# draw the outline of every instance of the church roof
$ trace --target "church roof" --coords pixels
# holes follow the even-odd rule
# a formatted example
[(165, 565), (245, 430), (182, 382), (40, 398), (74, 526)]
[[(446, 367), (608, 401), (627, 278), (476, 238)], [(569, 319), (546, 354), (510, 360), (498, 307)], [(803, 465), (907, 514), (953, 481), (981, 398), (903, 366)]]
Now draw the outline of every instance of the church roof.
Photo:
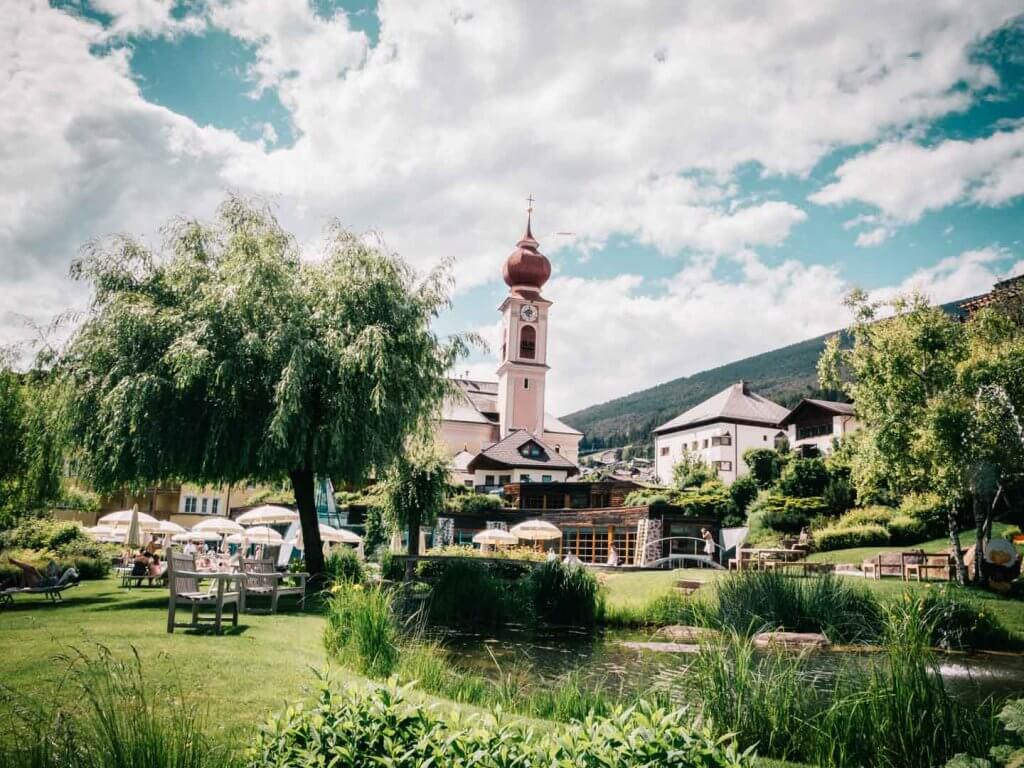
[(572, 427), (558, 419), (545, 411), (544, 416), (544, 428), (546, 432), (565, 434), (578, 435), (582, 436), (582, 432)]
[(458, 471), (467, 471), (470, 463), (475, 455), (466, 450), (461, 450), (452, 459), (452, 467)]
[[(497, 402), (498, 388), (497, 382), (466, 379), (450, 379), (456, 386), (456, 391), (445, 398), (442, 416), (443, 420), (487, 424), (497, 424), (499, 419)], [(544, 430), (547, 432), (582, 436), (582, 432), (566, 424), (551, 414), (544, 412)]]
[[(491, 468), (524, 468), (533, 467), (547, 469), (567, 470), (570, 476), (579, 472), (575, 464), (554, 450), (539, 438), (525, 430), (516, 430), (500, 441), (482, 451), (468, 464), (467, 471)], [(539, 452), (530, 450), (531, 443), (540, 449)]]
[(745, 382), (741, 381), (736, 383), (653, 430), (654, 434), (677, 431), (686, 428), (722, 421), (747, 423), (775, 427), (789, 414), (788, 409), (749, 390)]

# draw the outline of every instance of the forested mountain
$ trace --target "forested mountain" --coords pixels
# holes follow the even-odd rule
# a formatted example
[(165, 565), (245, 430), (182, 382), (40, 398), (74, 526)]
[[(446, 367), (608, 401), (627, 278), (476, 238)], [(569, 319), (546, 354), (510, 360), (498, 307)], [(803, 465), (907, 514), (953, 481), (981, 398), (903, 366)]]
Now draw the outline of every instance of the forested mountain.
[[(792, 407), (803, 397), (822, 397), (834, 400), (834, 394), (818, 389), (816, 365), (826, 340), (832, 333), (821, 336), (675, 380), (563, 416), (562, 420), (585, 433), (580, 448), (584, 451), (599, 448), (622, 446), (631, 443), (649, 443), (652, 429), (739, 380), (747, 380), (752, 390), (785, 406)], [(959, 304), (966, 299), (942, 306), (947, 311), (959, 314)]]

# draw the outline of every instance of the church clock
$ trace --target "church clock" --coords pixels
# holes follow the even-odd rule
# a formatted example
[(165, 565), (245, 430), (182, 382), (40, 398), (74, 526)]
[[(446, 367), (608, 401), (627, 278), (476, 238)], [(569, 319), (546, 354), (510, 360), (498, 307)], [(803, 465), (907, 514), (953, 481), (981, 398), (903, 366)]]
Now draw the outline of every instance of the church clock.
[(527, 322), (535, 322), (538, 317), (538, 309), (532, 304), (524, 304), (520, 310), (520, 315), (521, 319)]

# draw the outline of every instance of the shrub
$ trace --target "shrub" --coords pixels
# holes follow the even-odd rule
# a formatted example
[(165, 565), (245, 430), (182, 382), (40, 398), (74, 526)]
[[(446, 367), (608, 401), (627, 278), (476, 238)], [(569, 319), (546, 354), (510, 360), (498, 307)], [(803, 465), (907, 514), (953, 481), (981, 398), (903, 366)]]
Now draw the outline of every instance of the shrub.
[(527, 589), (533, 609), (533, 615), (537, 620), (555, 624), (591, 625), (603, 614), (604, 602), (599, 583), (593, 573), (582, 567), (563, 564), (558, 561), (545, 561), (533, 570), (527, 580)]
[(596, 768), (615, 765), (644, 766), (672, 765), (681, 768), (735, 768), (753, 765), (753, 755), (739, 752), (731, 739), (715, 738), (709, 724), (695, 725), (687, 709), (665, 710), (644, 702), (627, 709), (618, 709), (608, 716), (591, 716), (582, 722), (549, 731), (537, 731), (487, 716), (473, 715), (462, 717), (418, 704), (406, 703), (404, 688), (353, 685), (339, 691), (324, 679), (316, 702), (308, 708), (289, 707), (260, 731), (249, 758), (249, 768), (298, 765), (388, 765), (397, 768), (437, 765), (451, 768), (503, 768), (538, 765)]
[(44, 517), (23, 518), (16, 527), (0, 532), (0, 550), (15, 549), (49, 550), (58, 551), (61, 547), (77, 541), (91, 542), (80, 526), (69, 522), (60, 522)]
[(742, 459), (749, 469), (751, 478), (752, 476), (760, 489), (766, 489), (773, 485), (780, 475), (783, 463), (782, 457), (775, 450), (766, 448), (752, 448), (743, 452)]
[(851, 510), (832, 523), (833, 527), (849, 527), (859, 525), (880, 525), (886, 528), (896, 514), (895, 508), (878, 505), (874, 505)]
[(822, 497), (831, 514), (835, 516), (842, 514), (854, 506), (856, 502), (856, 492), (850, 478), (849, 470), (844, 469), (840, 471), (829, 468), (829, 479), (822, 493)]
[(399, 657), (398, 639), (399, 633), (394, 607), (394, 593), (381, 585), (365, 588), (360, 584), (338, 583), (330, 588), (330, 597), (327, 603), (327, 626), (324, 633), (325, 646), (329, 653), (344, 659), (351, 660), (359, 671), (372, 676), (385, 678), (393, 672)]
[(498, 627), (507, 617), (509, 587), (494, 575), (487, 564), (470, 558), (422, 563), (438, 578), (431, 591), (429, 613), (432, 621), (446, 625)]
[(82, 580), (96, 580), (105, 578), (111, 572), (112, 564), (110, 558), (83, 556), (74, 556), (69, 558), (63, 558), (58, 562), (62, 570), (68, 567), (74, 567)]
[(906, 612), (924, 617), (930, 642), (933, 646), (945, 649), (962, 650), (967, 649), (1018, 650), (1020, 643), (1000, 623), (996, 617), (973, 600), (962, 590), (946, 585), (940, 588), (929, 590), (923, 595), (904, 594), (901, 608)]
[(503, 503), (501, 498), (492, 494), (467, 493), (448, 498), (447, 505), (451, 512), (466, 514), (486, 514), (503, 510)]
[(729, 488), (730, 495), (736, 510), (740, 515), (745, 515), (748, 507), (757, 496), (759, 488), (756, 479), (751, 475), (745, 475), (735, 480)]
[(923, 521), (901, 514), (896, 514), (888, 523), (887, 528), (890, 534), (892, 544), (899, 545), (918, 543), (928, 538), (928, 532)]
[(624, 505), (628, 507), (649, 506), (653, 509), (663, 509), (669, 506), (671, 502), (669, 492), (650, 489), (641, 489), (632, 491), (624, 498)]
[(676, 489), (683, 489), (700, 486), (717, 478), (717, 472), (709, 466), (701, 456), (684, 451), (683, 455), (673, 467), (673, 484)]
[(923, 527), (922, 538), (933, 538), (943, 535), (947, 530), (948, 526), (947, 511), (937, 494), (923, 493), (925, 494), (910, 494), (903, 498), (899, 507), (901, 513), (920, 522)]
[(352, 583), (363, 583), (366, 579), (364, 566), (357, 553), (354, 549), (346, 547), (339, 549), (335, 549), (325, 561), (325, 571), (331, 583), (347, 582)]
[(698, 518), (709, 518), (721, 521), (722, 519), (735, 514), (736, 509), (729, 491), (722, 482), (716, 481), (706, 483), (696, 490), (686, 490), (674, 495), (673, 502), (677, 508), (684, 516)]
[(825, 551), (861, 547), (884, 546), (890, 544), (890, 535), (887, 529), (880, 525), (864, 524), (845, 527), (827, 527), (815, 532), (814, 537), (814, 546), (817, 551)]
[(780, 496), (762, 492), (748, 508), (748, 517), (759, 527), (787, 533), (798, 533), (803, 527), (808, 526), (813, 518), (826, 512), (825, 502), (819, 497), (804, 498)]
[(824, 459), (814, 459), (795, 459), (790, 461), (782, 472), (778, 484), (779, 489), (785, 496), (796, 497), (820, 497), (824, 492), (830, 478)]
[(380, 554), (381, 576), (384, 580), (399, 581), (404, 578), (404, 562), (401, 558), (395, 557), (389, 550), (385, 550)]

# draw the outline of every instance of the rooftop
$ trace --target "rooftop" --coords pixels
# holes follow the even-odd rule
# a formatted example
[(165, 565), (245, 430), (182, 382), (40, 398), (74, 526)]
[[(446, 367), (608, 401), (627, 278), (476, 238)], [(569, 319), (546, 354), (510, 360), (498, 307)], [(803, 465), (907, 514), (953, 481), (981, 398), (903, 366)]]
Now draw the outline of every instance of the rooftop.
[(719, 421), (749, 423), (768, 426), (777, 426), (789, 413), (788, 409), (768, 399), (749, 390), (745, 381), (739, 381), (667, 422), (655, 428), (654, 433), (669, 432)]

